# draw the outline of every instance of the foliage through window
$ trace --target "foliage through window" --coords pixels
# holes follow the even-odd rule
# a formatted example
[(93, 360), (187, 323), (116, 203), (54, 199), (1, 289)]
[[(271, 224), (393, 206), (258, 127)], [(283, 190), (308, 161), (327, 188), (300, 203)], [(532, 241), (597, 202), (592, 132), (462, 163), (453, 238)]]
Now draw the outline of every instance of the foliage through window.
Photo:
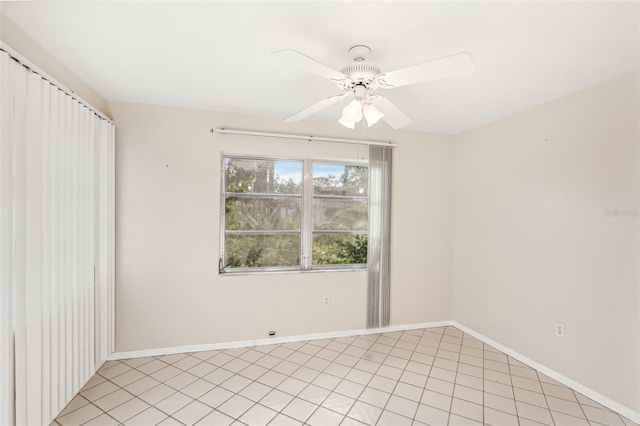
[(310, 160), (287, 160), (225, 156), (223, 175), (224, 201), (223, 232), (220, 268), (221, 272), (259, 270), (329, 269), (336, 268), (363, 268), (367, 262), (368, 196), (368, 169), (366, 165), (314, 161)]

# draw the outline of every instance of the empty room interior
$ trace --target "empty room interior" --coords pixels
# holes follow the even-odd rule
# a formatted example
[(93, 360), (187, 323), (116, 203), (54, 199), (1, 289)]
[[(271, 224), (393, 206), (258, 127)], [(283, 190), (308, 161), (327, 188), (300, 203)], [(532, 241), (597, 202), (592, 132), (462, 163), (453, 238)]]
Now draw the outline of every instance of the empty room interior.
[(459, 2), (413, 1), (197, 1), (0, 1), (0, 425), (235, 425), (628, 426), (640, 424), (640, 1)]

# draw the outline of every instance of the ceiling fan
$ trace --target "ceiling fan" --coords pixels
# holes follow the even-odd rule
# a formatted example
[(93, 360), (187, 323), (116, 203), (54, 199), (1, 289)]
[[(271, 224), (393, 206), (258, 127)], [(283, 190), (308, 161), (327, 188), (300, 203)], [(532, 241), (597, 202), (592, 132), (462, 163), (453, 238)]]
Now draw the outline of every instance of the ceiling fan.
[(337, 83), (341, 93), (332, 95), (285, 119), (284, 122), (297, 122), (331, 105), (353, 96), (353, 98), (343, 110), (342, 117), (337, 121), (346, 127), (354, 129), (356, 124), (364, 117), (369, 127), (383, 118), (392, 128), (399, 129), (413, 122), (410, 118), (384, 96), (374, 92), (378, 89), (389, 89), (470, 73), (476, 69), (470, 53), (463, 52), (394, 71), (381, 73), (378, 67), (365, 61), (371, 50), (368, 46), (358, 45), (350, 48), (349, 55), (354, 61), (337, 71), (293, 49), (285, 49), (271, 53), (291, 66), (305, 69)]

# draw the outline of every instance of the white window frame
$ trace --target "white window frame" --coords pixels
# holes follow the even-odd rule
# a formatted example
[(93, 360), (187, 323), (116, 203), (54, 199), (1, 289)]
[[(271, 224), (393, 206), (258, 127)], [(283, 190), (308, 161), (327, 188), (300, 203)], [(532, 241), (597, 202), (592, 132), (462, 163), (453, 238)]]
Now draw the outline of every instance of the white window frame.
[[(224, 275), (261, 273), (283, 273), (337, 271), (359, 271), (366, 270), (368, 264), (346, 264), (324, 265), (313, 265), (312, 255), (313, 233), (313, 206), (314, 196), (313, 173), (313, 163), (332, 164), (350, 166), (369, 167), (368, 162), (333, 159), (283, 157), (273, 156), (264, 156), (222, 153), (221, 158), (220, 183), (220, 241), (219, 274)], [(253, 267), (228, 268), (224, 266), (225, 258), (226, 220), (226, 162), (227, 158), (260, 161), (295, 161), (303, 163), (303, 169), (301, 195), (300, 261), (300, 265), (292, 266)], [(368, 231), (316, 231), (316, 233), (324, 233), (354, 235), (368, 235)], [(368, 207), (369, 196), (346, 196), (342, 197), (332, 196), (322, 196), (322, 198), (353, 200), (361, 200), (365, 199)], [(281, 233), (277, 231), (266, 231), (260, 235), (276, 234)]]

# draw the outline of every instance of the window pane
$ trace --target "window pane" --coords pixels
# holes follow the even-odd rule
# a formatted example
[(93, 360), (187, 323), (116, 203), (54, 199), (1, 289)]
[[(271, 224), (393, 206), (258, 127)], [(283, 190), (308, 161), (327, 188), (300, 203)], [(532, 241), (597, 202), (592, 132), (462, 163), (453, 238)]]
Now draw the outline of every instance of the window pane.
[(357, 264), (367, 263), (367, 235), (325, 234), (317, 234), (313, 236), (313, 265)]
[(301, 194), (303, 162), (297, 161), (278, 161), (225, 158), (225, 191), (229, 192), (248, 193)]
[(335, 199), (327, 199), (317, 198), (313, 200), (313, 225), (315, 230), (368, 230), (368, 205), (366, 201), (358, 201)]
[(367, 196), (368, 192), (368, 168), (364, 166), (329, 164), (313, 162), (313, 172), (314, 194), (319, 195), (350, 196)]
[(228, 197), (225, 202), (225, 214), (226, 230), (300, 230), (301, 224), (301, 198), (262, 198)]
[(226, 235), (225, 242), (225, 267), (263, 267), (286, 266), (300, 266), (300, 235)]

